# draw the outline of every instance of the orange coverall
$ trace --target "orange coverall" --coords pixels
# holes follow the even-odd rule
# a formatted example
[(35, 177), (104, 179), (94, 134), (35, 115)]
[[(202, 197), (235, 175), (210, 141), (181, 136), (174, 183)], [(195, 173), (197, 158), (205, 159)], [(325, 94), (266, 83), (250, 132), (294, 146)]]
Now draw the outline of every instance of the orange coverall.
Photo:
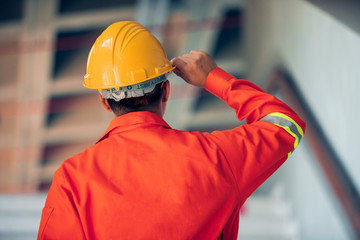
[(221, 69), (217, 68), (208, 75), (205, 88), (222, 99), (236, 111), (238, 119), (247, 119), (247, 124), (230, 130), (207, 133), (181, 131), (173, 129), (158, 115), (150, 112), (133, 112), (115, 118), (98, 142), (81, 153), (65, 161), (55, 174), (43, 211), (38, 235), (38, 239), (204, 239), (236, 239), (238, 231), (239, 209), (256, 188), (278, 169), (298, 144), (303, 134), (305, 124), (289, 107), (273, 96), (266, 93), (249, 81), (236, 79)]

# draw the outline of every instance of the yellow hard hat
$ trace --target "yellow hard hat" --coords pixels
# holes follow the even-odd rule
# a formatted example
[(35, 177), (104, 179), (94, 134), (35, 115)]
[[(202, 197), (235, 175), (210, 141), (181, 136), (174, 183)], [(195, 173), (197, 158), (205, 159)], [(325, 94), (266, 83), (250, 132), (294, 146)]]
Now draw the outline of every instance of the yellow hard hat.
[(166, 54), (159, 41), (146, 29), (138, 23), (131, 21), (122, 21), (111, 24), (97, 39), (91, 49), (88, 57), (87, 66), (87, 72), (84, 78), (83, 85), (87, 88), (99, 90), (113, 88), (120, 89), (118, 88), (140, 83), (157, 77), (172, 71), (175, 67), (172, 66), (171, 62), (167, 59)]

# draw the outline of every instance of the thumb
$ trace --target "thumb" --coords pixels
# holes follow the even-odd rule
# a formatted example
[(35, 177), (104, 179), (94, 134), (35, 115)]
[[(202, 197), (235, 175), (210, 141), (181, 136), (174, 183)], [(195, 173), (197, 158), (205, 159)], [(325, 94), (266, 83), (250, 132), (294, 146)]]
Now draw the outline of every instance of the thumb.
[(180, 57), (176, 57), (171, 60), (172, 64), (176, 66), (176, 67), (182, 71), (183, 71), (186, 66), (187, 66), (187, 62), (185, 61)]
[(179, 76), (184, 79), (185, 75), (185, 73), (184, 69), (186, 68), (187, 64), (187, 63), (180, 58), (178, 57), (176, 57), (171, 60), (172, 64), (176, 66), (177, 67), (173, 70), (175, 74)]
[(182, 73), (184, 72), (182, 72), (177, 68), (176, 67), (173, 71), (175, 74), (183, 79), (185, 78), (185, 75)]

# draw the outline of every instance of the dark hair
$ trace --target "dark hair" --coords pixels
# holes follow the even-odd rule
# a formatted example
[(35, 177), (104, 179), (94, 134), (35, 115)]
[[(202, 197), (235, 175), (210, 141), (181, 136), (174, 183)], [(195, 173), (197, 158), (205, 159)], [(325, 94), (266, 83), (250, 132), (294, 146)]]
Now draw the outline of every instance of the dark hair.
[(118, 102), (112, 99), (107, 99), (107, 100), (112, 111), (118, 116), (127, 113), (131, 112), (144, 111), (151, 111), (157, 107), (160, 102), (163, 92), (163, 90), (162, 83), (160, 83), (155, 86), (154, 90), (140, 97), (127, 98), (123, 99)]

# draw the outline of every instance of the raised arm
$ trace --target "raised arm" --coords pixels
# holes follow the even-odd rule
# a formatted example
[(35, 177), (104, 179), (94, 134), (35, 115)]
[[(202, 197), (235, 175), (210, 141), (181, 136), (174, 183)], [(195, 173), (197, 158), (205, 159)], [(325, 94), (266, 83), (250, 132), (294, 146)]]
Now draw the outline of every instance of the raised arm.
[(239, 193), (243, 201), (261, 184), (273, 173), (276, 171), (298, 145), (304, 134), (305, 124), (291, 108), (273, 96), (265, 92), (249, 81), (237, 79), (218, 67), (212, 58), (204, 52), (200, 51), (191, 51), (190, 53), (173, 59), (173, 64), (177, 67), (174, 72), (181, 77), (187, 82), (198, 87), (204, 87), (209, 91), (227, 103), (230, 107), (234, 109), (239, 120), (246, 118), (247, 124), (231, 130), (223, 131), (216, 131), (211, 134), (212, 140), (216, 142), (223, 153), (233, 172), (239, 188)]

